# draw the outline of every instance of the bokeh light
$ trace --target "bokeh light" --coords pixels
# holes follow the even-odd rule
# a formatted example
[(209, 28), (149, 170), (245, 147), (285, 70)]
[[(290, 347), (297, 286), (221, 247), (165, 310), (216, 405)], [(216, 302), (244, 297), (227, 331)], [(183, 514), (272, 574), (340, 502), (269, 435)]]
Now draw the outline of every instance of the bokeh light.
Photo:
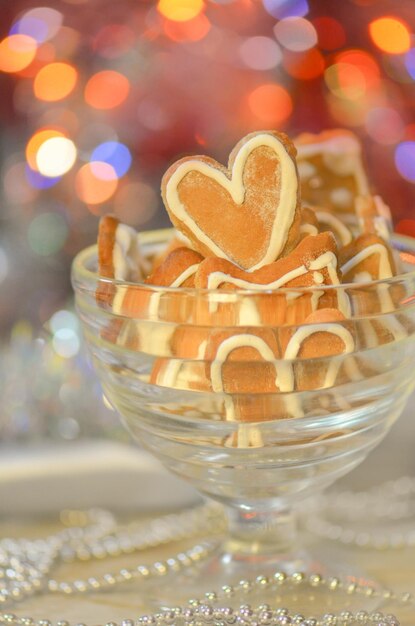
[(309, 7), (307, 0), (263, 0), (264, 7), (268, 13), (277, 19), (282, 19), (295, 16), (302, 17), (308, 13)]
[(363, 50), (357, 49), (351, 49), (338, 53), (335, 57), (336, 62), (352, 66), (359, 70), (363, 74), (367, 87), (373, 89), (378, 88), (380, 77), (380, 70), (378, 64), (371, 54)]
[(61, 177), (54, 178), (43, 176), (40, 172), (33, 170), (28, 166), (26, 166), (25, 171), (25, 175), (27, 180), (33, 188), (41, 190), (44, 189), (48, 189), (52, 187), (58, 183), (61, 179)]
[(323, 56), (318, 49), (314, 48), (304, 53), (297, 53), (289, 52), (284, 56), (283, 65), (287, 72), (293, 77), (299, 80), (312, 80), (323, 74), (325, 67), (325, 61)]
[(63, 21), (63, 16), (61, 12), (49, 7), (37, 7), (28, 11), (13, 24), (10, 30), (10, 34), (22, 34), (27, 35), (35, 39), (38, 43), (42, 43), (52, 38), (58, 33)]
[(310, 49), (317, 44), (317, 32), (313, 25), (306, 19), (299, 17), (289, 17), (278, 22), (273, 29), (278, 42), (288, 50), (295, 52), (303, 52)]
[(345, 31), (341, 23), (335, 18), (327, 16), (320, 16), (311, 21), (317, 31), (318, 39), (318, 44), (321, 49), (331, 51), (338, 49), (345, 45), (346, 41), (346, 36)]
[(75, 186), (76, 192), (80, 200), (86, 204), (93, 205), (104, 203), (112, 197), (116, 190), (118, 185), (118, 181), (117, 176), (113, 167), (107, 163), (101, 162), (92, 162), (84, 165), (77, 173), (75, 181)]
[(43, 142), (38, 151), (36, 157), (36, 163), (38, 171), (44, 176), (54, 178), (61, 176), (69, 171), (73, 166), (77, 156), (77, 152), (75, 144), (69, 139), (65, 137), (53, 137)]
[(413, 48), (409, 50), (405, 56), (405, 65), (408, 72), (411, 77), (411, 78), (415, 79), (415, 48)]
[(75, 67), (67, 63), (59, 62), (51, 63), (45, 66), (39, 71), (34, 80), (33, 87), (35, 95), (38, 99), (51, 102), (61, 100), (65, 98), (74, 90), (78, 77), (78, 73)]
[(60, 328), (55, 332), (53, 337), (52, 344), (54, 349), (58, 355), (64, 358), (72, 358), (79, 352), (80, 348), (80, 340), (78, 335), (73, 329), (69, 328)]
[(395, 17), (385, 16), (372, 21), (369, 25), (369, 32), (373, 42), (381, 50), (390, 54), (403, 54), (409, 50), (411, 41), (409, 28), (403, 21)]
[(411, 183), (415, 183), (415, 141), (405, 141), (398, 145), (395, 151), (395, 164), (398, 171), (403, 178)]
[(30, 223), (27, 236), (29, 245), (33, 252), (42, 256), (47, 256), (55, 254), (61, 249), (65, 242), (68, 235), (68, 228), (65, 220), (61, 214), (57, 212), (45, 212), (36, 216)]
[(277, 66), (282, 61), (282, 53), (280, 48), (274, 40), (268, 37), (262, 36), (257, 36), (245, 39), (239, 49), (240, 55), (245, 65), (255, 70), (268, 70)]
[(165, 20), (164, 27), (164, 34), (170, 39), (177, 42), (182, 42), (189, 41), (194, 42), (202, 40), (209, 32), (211, 28), (211, 24), (205, 13), (201, 13), (194, 18), (190, 20), (182, 22), (173, 21), (169, 20)]
[(130, 168), (132, 160), (131, 154), (128, 148), (124, 144), (114, 141), (110, 141), (101, 144), (94, 149), (91, 156), (91, 162), (102, 162), (106, 163), (112, 167), (114, 172), (115, 178), (124, 176)]
[(114, 200), (114, 209), (115, 213), (120, 220), (136, 227), (138, 227), (149, 221), (155, 214), (159, 206), (159, 196), (153, 188), (148, 184), (138, 180), (137, 182), (129, 183), (123, 186), (118, 190)]
[(366, 91), (366, 81), (363, 72), (357, 67), (351, 64), (345, 63), (337, 63), (326, 69), (324, 76), (326, 84), (332, 93), (338, 97), (352, 100), (356, 100), (364, 95)]
[(384, 145), (391, 145), (395, 144), (402, 139), (404, 132), (404, 123), (402, 118), (396, 110), (388, 107), (374, 107), (369, 110), (366, 120), (366, 128), (369, 135), (377, 142)]
[(181, 22), (193, 19), (204, 9), (204, 0), (159, 0), (157, 7), (158, 11), (166, 18), (173, 21)]
[(55, 312), (52, 316), (49, 321), (49, 327), (53, 334), (63, 329), (70, 329), (78, 333), (80, 329), (79, 319), (75, 314), (67, 310), (63, 309)]
[(44, 142), (52, 138), (65, 137), (65, 135), (63, 131), (53, 128), (46, 128), (42, 129), (39, 129), (30, 139), (27, 144), (26, 149), (26, 156), (27, 162), (29, 166), (32, 170), (36, 171), (38, 170), (37, 163), (37, 155), (40, 148)]
[(37, 43), (35, 39), (29, 36), (22, 34), (14, 34), (7, 37), (0, 42), (0, 71), (8, 73), (13, 73), (18, 72), (30, 65), (35, 57), (37, 49)]
[(248, 101), (251, 111), (261, 122), (276, 125), (281, 124), (287, 120), (291, 114), (293, 109), (293, 103), (290, 95), (285, 88), (277, 84), (270, 83), (261, 85), (255, 89), (249, 94)]
[(122, 104), (128, 96), (130, 89), (130, 84), (126, 76), (118, 72), (110, 70), (104, 70), (93, 75), (86, 84), (85, 91), (85, 101), (92, 107), (98, 109), (105, 110), (114, 108)]

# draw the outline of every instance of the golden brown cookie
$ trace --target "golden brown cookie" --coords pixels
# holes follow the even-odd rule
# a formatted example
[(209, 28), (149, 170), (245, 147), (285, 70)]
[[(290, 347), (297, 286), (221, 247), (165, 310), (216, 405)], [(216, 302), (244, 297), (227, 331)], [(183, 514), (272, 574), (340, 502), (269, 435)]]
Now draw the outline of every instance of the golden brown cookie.
[(230, 154), (228, 168), (206, 156), (186, 157), (173, 164), (164, 175), (162, 183), (162, 193), (164, 202), (173, 224), (190, 239), (192, 246), (204, 256), (216, 256), (232, 262), (245, 270), (255, 270), (286, 254), (295, 247), (299, 238), (300, 213), (299, 188), (295, 158), (295, 147), (285, 134), (270, 131), (250, 133), (238, 143)]
[(396, 274), (396, 267), (392, 252), (385, 240), (373, 234), (366, 234), (360, 236), (350, 243), (339, 250), (339, 262), (343, 277), (343, 283), (366, 283), (379, 280), (388, 279)]
[[(150, 266), (148, 261), (141, 252), (137, 232), (131, 227), (121, 223), (114, 215), (105, 215), (100, 219), (97, 244), (98, 250), (98, 272), (100, 276), (122, 281), (142, 281), (148, 273)], [(111, 303), (115, 292), (114, 285), (101, 281), (98, 286), (96, 294), (97, 300), (102, 303), (107, 302)]]
[(308, 390), (328, 388), (334, 386), (340, 369), (344, 364), (344, 359), (330, 359), (326, 358), (344, 354), (352, 354), (355, 350), (355, 339), (350, 327), (347, 323), (346, 318), (338, 309), (325, 308), (311, 313), (306, 319), (304, 325), (292, 330), (280, 329), (280, 337), (284, 358), (292, 362), (295, 372), (296, 390)]
[(301, 214), (300, 234), (300, 238), (303, 239), (309, 235), (316, 235), (320, 232), (319, 228), (319, 224), (314, 211), (307, 207), (302, 207)]
[(360, 141), (355, 134), (348, 130), (342, 129), (325, 130), (319, 134), (304, 133), (298, 136), (294, 142), (298, 151), (297, 160), (301, 184), (302, 202), (307, 205), (324, 207), (331, 212), (340, 214), (350, 224), (356, 223), (354, 204), (355, 197), (359, 195), (366, 195), (370, 193), (368, 181), (364, 166)]
[[(285, 324), (301, 323), (313, 310), (328, 306), (334, 306), (348, 313), (348, 302), (343, 293), (324, 289), (324, 285), (340, 285), (340, 277), (337, 267), (337, 247), (332, 233), (323, 233), (316, 236), (309, 236), (302, 240), (295, 250), (287, 256), (257, 270), (250, 272), (246, 272), (225, 260), (210, 257), (204, 260), (200, 265), (195, 276), (195, 286), (200, 289), (251, 290), (260, 292), (275, 291), (269, 294), (260, 294), (257, 299), (253, 296), (240, 297), (240, 303), (233, 301), (198, 308), (198, 322), (207, 324), (235, 324), (259, 326), (262, 324), (274, 326)], [(299, 288), (298, 294), (290, 292), (277, 292), (281, 288)], [(301, 289), (322, 286), (322, 289), (301, 293)], [(240, 308), (245, 300), (250, 303), (250, 307), (245, 306), (241, 313)], [(222, 301), (227, 297), (223, 294)]]
[(335, 237), (338, 247), (340, 248), (350, 243), (353, 239), (353, 235), (350, 229), (334, 214), (328, 211), (318, 207), (312, 207), (317, 223), (317, 232), (331, 232)]
[(374, 234), (388, 242), (393, 229), (390, 208), (384, 202), (380, 196), (376, 195), (374, 196), (368, 195), (366, 196), (358, 196), (355, 200), (355, 208), (359, 226), (361, 233), (366, 234)]

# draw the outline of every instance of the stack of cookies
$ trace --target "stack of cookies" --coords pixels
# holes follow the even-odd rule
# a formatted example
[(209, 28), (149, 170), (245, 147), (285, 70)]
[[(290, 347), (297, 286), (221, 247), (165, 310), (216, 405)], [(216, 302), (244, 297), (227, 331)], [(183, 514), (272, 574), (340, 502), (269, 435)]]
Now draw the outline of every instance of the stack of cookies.
[[(151, 353), (148, 347), (149, 337), (139, 332), (140, 320), (149, 320), (169, 327), (165, 356), (154, 360), (149, 382), (161, 386), (221, 394), (224, 399), (224, 418), (245, 422), (304, 415), (297, 402), (275, 402), (275, 396), (287, 397), (294, 392), (333, 388), (342, 380), (359, 378), (361, 365), (352, 354), (363, 348), (381, 344), (406, 333), (405, 324), (396, 320), (388, 326), (365, 320), (365, 315), (393, 311), (400, 296), (380, 282), (397, 274), (397, 263), (388, 242), (392, 223), (388, 209), (380, 197), (371, 195), (358, 139), (349, 131), (337, 130), (314, 135), (301, 134), (294, 143), (284, 134), (272, 131), (254, 132), (243, 138), (232, 150), (227, 168), (208, 156), (186, 157), (171, 165), (162, 180), (163, 201), (174, 227), (170, 240), (150, 258), (142, 253), (137, 233), (111, 215), (101, 218), (98, 240), (99, 275), (116, 280), (100, 283), (96, 300), (118, 316), (117, 322), (106, 329), (102, 337), (127, 349)], [(360, 302), (362, 323), (356, 323), (356, 302)], [(348, 361), (337, 356), (350, 355)]]

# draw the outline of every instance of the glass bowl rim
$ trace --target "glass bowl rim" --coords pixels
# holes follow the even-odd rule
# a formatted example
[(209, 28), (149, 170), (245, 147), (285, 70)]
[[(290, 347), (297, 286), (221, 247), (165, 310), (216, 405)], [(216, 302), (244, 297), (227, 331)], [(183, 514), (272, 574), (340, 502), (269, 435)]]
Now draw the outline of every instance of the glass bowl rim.
[[(204, 294), (210, 296), (214, 295), (251, 296), (278, 294), (288, 294), (311, 293), (323, 291), (372, 289), (377, 286), (390, 286), (409, 279), (415, 279), (415, 269), (389, 278), (359, 283), (341, 283), (337, 285), (316, 285), (305, 287), (279, 287), (275, 289), (228, 289), (184, 287), (162, 286), (140, 281), (127, 281), (103, 276), (94, 271), (88, 269), (85, 265), (88, 259), (97, 255), (97, 243), (80, 250), (73, 259), (72, 268), (73, 277), (83, 279), (97, 283), (112, 285), (115, 287), (140, 288), (152, 293), (164, 293), (198, 295)], [(392, 236), (392, 243), (397, 244), (396, 250), (401, 251), (410, 248), (414, 248), (414, 263), (415, 261), (415, 238), (395, 233)], [(174, 230), (170, 228), (145, 231), (140, 234), (140, 240), (144, 245), (154, 243), (152, 239), (157, 235), (166, 236)]]

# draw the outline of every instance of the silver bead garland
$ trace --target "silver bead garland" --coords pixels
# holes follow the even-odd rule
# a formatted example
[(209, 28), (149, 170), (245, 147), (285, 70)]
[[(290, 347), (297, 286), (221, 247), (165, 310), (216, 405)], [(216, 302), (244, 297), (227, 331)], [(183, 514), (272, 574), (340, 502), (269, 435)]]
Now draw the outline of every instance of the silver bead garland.
[[(117, 526), (114, 517), (106, 511), (94, 510), (87, 512), (64, 512), (63, 523), (72, 525), (53, 535), (32, 541), (4, 539), (0, 541), (0, 606), (16, 602), (36, 593), (62, 593), (68, 595), (104, 590), (130, 581), (155, 578), (186, 569), (210, 554), (213, 544), (207, 542), (194, 545), (189, 549), (157, 562), (82, 580), (58, 582), (49, 576), (58, 562), (82, 561), (126, 554), (203, 533), (210, 535), (224, 530), (224, 520), (217, 505), (208, 504), (188, 511), (126, 526)], [(335, 578), (324, 578), (317, 574), (306, 575), (302, 573), (287, 575), (283, 572), (277, 572), (271, 577), (259, 576), (253, 581), (240, 581), (236, 586), (226, 585), (217, 592), (208, 592), (202, 600), (193, 600), (185, 607), (175, 608), (139, 618), (123, 620), (120, 625), (112, 622), (105, 626), (169, 626), (173, 625), (200, 626), (207, 624), (246, 626), (269, 626), (273, 624), (296, 624), (302, 626), (344, 626), (362, 624), (382, 626), (397, 626), (400, 622), (392, 615), (384, 615), (378, 611), (367, 613), (363, 611), (354, 614), (348, 611), (337, 614), (327, 614), (319, 619), (291, 613), (285, 608), (274, 608), (263, 604), (256, 607), (244, 603), (238, 608), (220, 604), (240, 593), (247, 594), (259, 589), (306, 584), (333, 593), (340, 590), (348, 594), (359, 594), (410, 605), (415, 605), (411, 594), (396, 594), (391, 591), (362, 586)], [(0, 614), (0, 624), (15, 626), (53, 626), (49, 620), (35, 620), (30, 617), (19, 617), (3, 610)], [(66, 620), (59, 620), (56, 626), (70, 626)]]
[[(396, 521), (406, 522), (406, 526), (412, 521), (415, 514), (415, 479), (408, 477), (402, 477), (394, 481), (389, 481), (364, 492), (338, 492), (321, 496), (312, 503), (313, 514), (305, 517), (305, 526), (307, 530), (323, 539), (327, 539), (360, 548), (380, 549), (398, 549), (415, 546), (415, 531), (412, 523), (409, 528), (403, 526), (396, 529)], [(357, 522), (364, 523), (364, 530), (355, 529), (350, 525)], [(387, 521), (395, 523), (393, 529), (382, 527)], [(334, 513), (335, 521), (329, 519)]]

